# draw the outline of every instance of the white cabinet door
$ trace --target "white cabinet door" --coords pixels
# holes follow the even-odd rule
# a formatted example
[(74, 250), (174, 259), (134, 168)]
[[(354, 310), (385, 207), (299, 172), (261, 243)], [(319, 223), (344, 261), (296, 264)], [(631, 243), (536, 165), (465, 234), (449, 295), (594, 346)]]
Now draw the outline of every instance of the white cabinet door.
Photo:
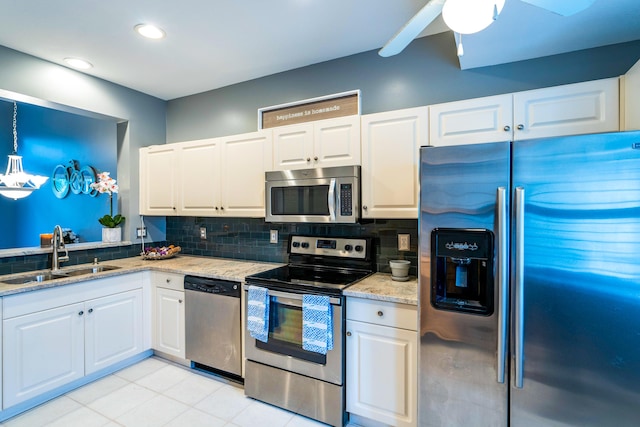
[(164, 146), (157, 146), (140, 148), (140, 213), (148, 215), (160, 215), (164, 216), (175, 215), (177, 206), (175, 197), (176, 189), (176, 166), (177, 158), (175, 145), (168, 145)]
[(513, 97), (513, 108), (514, 140), (519, 140), (548, 137), (619, 131), (619, 78), (611, 78), (515, 93)]
[(88, 301), (84, 303), (85, 317), (85, 374), (89, 374), (143, 352), (143, 293), (141, 288)]
[(512, 140), (512, 94), (507, 94), (439, 104), (429, 106), (429, 145), (436, 146), (446, 146), (505, 141)]
[(218, 138), (180, 143), (178, 151), (177, 181), (179, 184), (177, 189), (178, 211), (179, 215), (196, 216), (211, 216), (217, 214), (222, 206), (220, 198), (220, 168), (222, 139)]
[(314, 123), (314, 147), (311, 167), (327, 167), (361, 165), (360, 120), (360, 116), (354, 115), (344, 117), (319, 121)]
[(347, 411), (388, 425), (408, 427), (417, 426), (417, 347), (417, 332), (356, 321), (347, 320), (346, 375), (346, 391)]
[(638, 61), (625, 75), (623, 80), (624, 96), (623, 108), (624, 112), (624, 130), (640, 130), (640, 61)]
[(154, 349), (172, 356), (185, 359), (185, 314), (184, 291), (180, 291), (157, 287), (155, 295), (155, 342)]
[(359, 165), (361, 161), (360, 138), (360, 115), (354, 115), (340, 118), (322, 120), (308, 123), (273, 128), (273, 170), (305, 169), (310, 168)]
[(361, 176), (362, 198), (362, 218), (417, 218), (419, 199), (419, 147), (427, 144), (428, 136), (428, 107), (422, 107), (367, 115), (361, 117), (362, 137), (362, 159)]
[(306, 123), (304, 124), (285, 126), (273, 128), (273, 166), (274, 170), (302, 169), (313, 167), (312, 159), (313, 155), (313, 142), (314, 135), (313, 131), (314, 127), (312, 123)]
[(222, 202), (222, 213), (228, 216), (239, 217), (265, 217), (265, 171), (270, 170), (273, 162), (272, 157), (272, 131), (268, 130), (225, 138), (222, 146), (223, 150), (222, 156), (223, 161), (220, 167), (222, 174), (221, 184)]
[(86, 314), (82, 303), (77, 303), (3, 320), (3, 408), (7, 408), (80, 378), (84, 377), (84, 319)]

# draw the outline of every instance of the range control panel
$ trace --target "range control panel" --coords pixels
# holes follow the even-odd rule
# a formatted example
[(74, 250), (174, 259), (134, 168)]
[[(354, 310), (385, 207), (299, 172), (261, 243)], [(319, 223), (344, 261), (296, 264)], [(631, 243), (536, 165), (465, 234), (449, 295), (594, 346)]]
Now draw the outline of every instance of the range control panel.
[(292, 236), (290, 240), (290, 254), (316, 255), (348, 258), (361, 259), (365, 259), (367, 255), (367, 240), (355, 238), (334, 238), (322, 237), (300, 236)]

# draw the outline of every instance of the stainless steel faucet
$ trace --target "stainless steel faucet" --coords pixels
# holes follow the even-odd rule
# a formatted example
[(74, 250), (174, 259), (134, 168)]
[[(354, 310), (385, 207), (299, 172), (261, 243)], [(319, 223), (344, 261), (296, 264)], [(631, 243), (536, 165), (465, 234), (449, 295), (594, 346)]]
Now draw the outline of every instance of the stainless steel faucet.
[[(52, 244), (53, 248), (52, 257), (52, 271), (54, 272), (59, 271), (61, 262), (69, 261), (68, 251), (65, 245), (63, 237), (63, 233), (60, 225), (56, 225), (53, 232)], [(60, 257), (59, 252), (60, 250), (65, 250), (65, 255)]]

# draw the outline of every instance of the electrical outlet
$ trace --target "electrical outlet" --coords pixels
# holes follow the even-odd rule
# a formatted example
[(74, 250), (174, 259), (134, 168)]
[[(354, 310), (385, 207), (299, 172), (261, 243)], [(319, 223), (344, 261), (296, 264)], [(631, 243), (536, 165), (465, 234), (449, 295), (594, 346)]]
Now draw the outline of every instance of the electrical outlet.
[(401, 251), (409, 251), (410, 249), (410, 234), (398, 234), (398, 250)]
[(278, 243), (278, 230), (270, 230), (270, 243)]
[(137, 228), (136, 229), (136, 234), (137, 238), (143, 238), (147, 236), (147, 232), (146, 227)]
[(199, 231), (200, 233), (200, 238), (204, 240), (208, 239), (207, 238), (207, 232), (206, 227), (200, 227)]

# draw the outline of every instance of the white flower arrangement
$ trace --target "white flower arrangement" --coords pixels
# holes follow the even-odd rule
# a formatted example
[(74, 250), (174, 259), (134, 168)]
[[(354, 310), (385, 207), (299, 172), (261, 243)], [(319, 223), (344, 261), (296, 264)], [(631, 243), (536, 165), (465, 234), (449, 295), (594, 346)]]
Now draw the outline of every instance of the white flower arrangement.
[(97, 220), (104, 226), (110, 228), (115, 228), (126, 219), (120, 214), (113, 216), (112, 198), (114, 193), (118, 193), (119, 188), (116, 182), (116, 180), (110, 177), (110, 172), (102, 172), (97, 175), (98, 181), (91, 184), (91, 188), (96, 190), (100, 193), (105, 193), (109, 195), (109, 203), (110, 213), (105, 215)]

